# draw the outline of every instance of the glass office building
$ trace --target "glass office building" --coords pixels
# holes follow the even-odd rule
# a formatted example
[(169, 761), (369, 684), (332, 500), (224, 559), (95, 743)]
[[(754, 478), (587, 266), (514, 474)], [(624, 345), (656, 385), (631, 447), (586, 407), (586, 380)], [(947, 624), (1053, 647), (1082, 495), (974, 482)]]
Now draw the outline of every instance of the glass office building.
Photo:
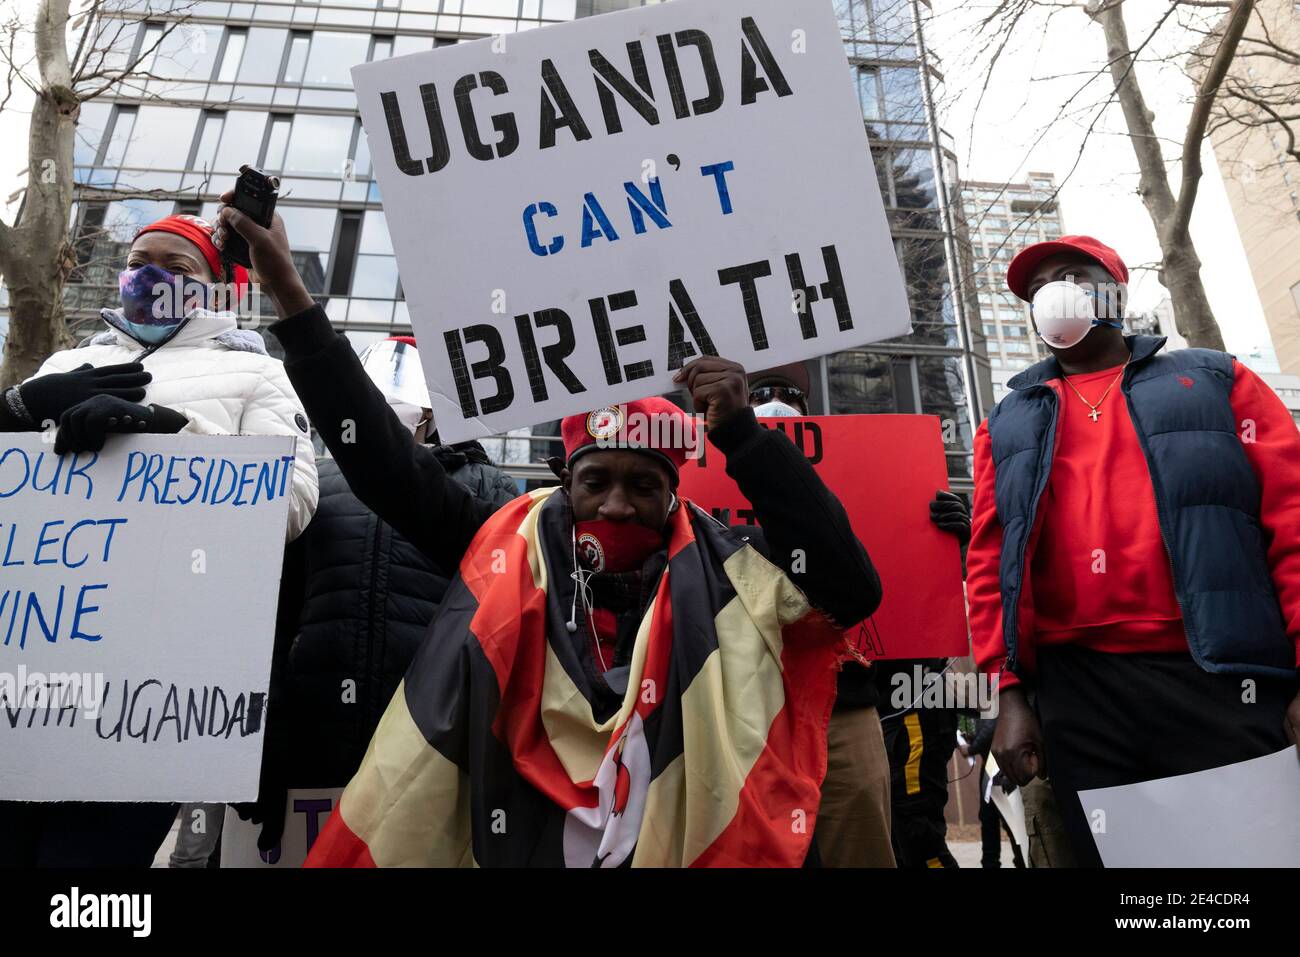
[[(110, 70), (143, 55), (142, 76), (112, 86), (82, 108), (76, 147), (77, 194), (73, 221), (80, 265), (67, 288), (68, 320), (79, 338), (98, 327), (98, 308), (115, 302), (124, 249), (139, 226), (175, 211), (214, 217), (219, 194), (231, 186), (244, 162), (281, 175), (280, 204), (300, 270), (330, 316), (359, 349), (381, 337), (410, 332), (409, 317), (351, 85), (349, 68), (358, 63), (639, 5), (639, 0), (387, 0), (289, 3), (204, 0), (167, 5), (166, 0), (114, 0), (83, 27), (95, 69)], [(912, 335), (822, 359), (814, 388), (813, 410), (839, 413), (926, 412), (945, 420), (950, 474), (959, 487), (969, 487), (971, 428), (991, 404), (988, 366), (973, 304), (969, 247), (954, 227), (955, 156), (938, 128), (931, 102), (942, 77), (928, 64), (918, 19), (928, 8), (917, 0), (835, 0), (913, 313)], [(535, 441), (530, 451), (508, 457), (536, 461), (543, 447)]]
[(929, 57), (924, 40), (924, 22), (930, 11), (926, 0), (836, 0), (845, 46), (857, 88), (880, 187), (912, 311), (912, 334), (857, 350), (845, 351), (823, 360), (826, 408), (833, 413), (925, 413), (939, 416), (943, 423), (950, 478), (954, 488), (970, 489), (973, 429), (992, 406), (992, 389), (983, 333), (978, 326), (970, 246), (961, 222), (956, 157), (950, 136), (940, 129), (934, 105), (943, 79)]
[(1006, 272), (1011, 260), (1022, 248), (1035, 243), (1057, 239), (1065, 232), (1054, 175), (1047, 172), (1030, 172), (1024, 183), (965, 181), (960, 184), (961, 210), (974, 256), (978, 307), (991, 365), (995, 401), (1006, 395), (1006, 382), (1020, 371), (1050, 354), (1033, 329), (1028, 304), (1018, 299), (1006, 286)]

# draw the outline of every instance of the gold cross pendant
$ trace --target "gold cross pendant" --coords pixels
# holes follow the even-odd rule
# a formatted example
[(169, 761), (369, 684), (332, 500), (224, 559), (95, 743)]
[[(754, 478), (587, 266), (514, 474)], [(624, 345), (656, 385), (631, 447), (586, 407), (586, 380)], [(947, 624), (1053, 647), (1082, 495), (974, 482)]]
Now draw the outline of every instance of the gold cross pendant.
[(1097, 422), (1099, 418), (1099, 412), (1097, 408), (1093, 408), (1089, 414), (1089, 416), (1093, 422)]

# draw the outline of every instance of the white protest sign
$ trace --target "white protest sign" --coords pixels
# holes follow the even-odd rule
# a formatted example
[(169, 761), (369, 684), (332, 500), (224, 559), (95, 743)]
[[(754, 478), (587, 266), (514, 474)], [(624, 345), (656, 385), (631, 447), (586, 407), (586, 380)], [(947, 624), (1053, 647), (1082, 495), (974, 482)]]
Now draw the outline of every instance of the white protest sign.
[(33, 801), (244, 801), (256, 797), (278, 590), (294, 458), (292, 437), (174, 436), (111, 437), (103, 451), (56, 457), (46, 435), (9, 433), (0, 437), (0, 798)]
[(1079, 797), (1105, 867), (1300, 867), (1300, 761), (1295, 748), (1289, 746), (1274, 754), (1222, 767), (1128, 785), (1079, 791)]
[(316, 789), (290, 789), (287, 793), (284, 828), (280, 843), (268, 852), (259, 851), (257, 842), (262, 826), (241, 820), (233, 808), (227, 808), (222, 834), (220, 867), (225, 868), (301, 868), (306, 859), (307, 854), (340, 799), (344, 789), (340, 787)]
[(454, 442), (673, 390), (672, 373), (698, 354), (722, 354), (756, 371), (909, 332), (908, 305), (836, 16), (829, 0), (675, 0), (667, 3), (356, 66), (353, 78), (441, 439)]
[(1029, 849), (1023, 794), (1018, 787), (1007, 793), (994, 780), (1000, 770), (992, 753), (986, 759), (984, 771), (986, 775), (984, 799), (993, 803), (1010, 830), (1014, 842), (1026, 855)]

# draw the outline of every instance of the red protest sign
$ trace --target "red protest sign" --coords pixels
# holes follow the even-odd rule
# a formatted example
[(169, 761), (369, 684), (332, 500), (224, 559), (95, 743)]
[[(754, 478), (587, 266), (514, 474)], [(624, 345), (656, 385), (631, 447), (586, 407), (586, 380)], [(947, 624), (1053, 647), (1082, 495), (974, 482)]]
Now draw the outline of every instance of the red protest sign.
[[(824, 482), (843, 503), (856, 534), (865, 545), (883, 583), (883, 604), (869, 620), (852, 629), (856, 644), (869, 659), (887, 659), (962, 656), (969, 652), (959, 550), (956, 538), (931, 524), (928, 505), (937, 490), (949, 488), (938, 417), (921, 415), (848, 415), (758, 419), (761, 425), (783, 431), (802, 450)], [(757, 521), (746, 499), (725, 472), (725, 457), (706, 442), (704, 455), (682, 468), (679, 494), (720, 518), (726, 509), (731, 524), (752, 524)]]

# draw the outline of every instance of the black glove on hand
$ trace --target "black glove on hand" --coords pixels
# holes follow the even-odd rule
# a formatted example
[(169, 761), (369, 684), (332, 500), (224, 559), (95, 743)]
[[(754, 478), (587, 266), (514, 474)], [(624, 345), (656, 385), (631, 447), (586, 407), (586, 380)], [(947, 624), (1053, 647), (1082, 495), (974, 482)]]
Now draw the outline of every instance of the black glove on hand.
[(953, 493), (941, 490), (936, 492), (935, 498), (930, 504), (930, 519), (938, 528), (956, 536), (960, 545), (967, 545), (971, 537), (971, 523), (970, 512), (963, 499)]
[(71, 452), (98, 451), (102, 449), (107, 436), (114, 433), (134, 433), (173, 434), (183, 429), (189, 420), (183, 414), (164, 406), (143, 406), (112, 395), (99, 394), (62, 413), (54, 449), (56, 456)]
[(96, 368), (87, 363), (70, 372), (48, 374), (31, 380), (18, 387), (19, 395), (36, 428), (40, 428), (47, 421), (58, 422), (66, 412), (97, 395), (111, 396), (128, 402), (138, 402), (145, 397), (145, 386), (153, 379), (139, 361)]

